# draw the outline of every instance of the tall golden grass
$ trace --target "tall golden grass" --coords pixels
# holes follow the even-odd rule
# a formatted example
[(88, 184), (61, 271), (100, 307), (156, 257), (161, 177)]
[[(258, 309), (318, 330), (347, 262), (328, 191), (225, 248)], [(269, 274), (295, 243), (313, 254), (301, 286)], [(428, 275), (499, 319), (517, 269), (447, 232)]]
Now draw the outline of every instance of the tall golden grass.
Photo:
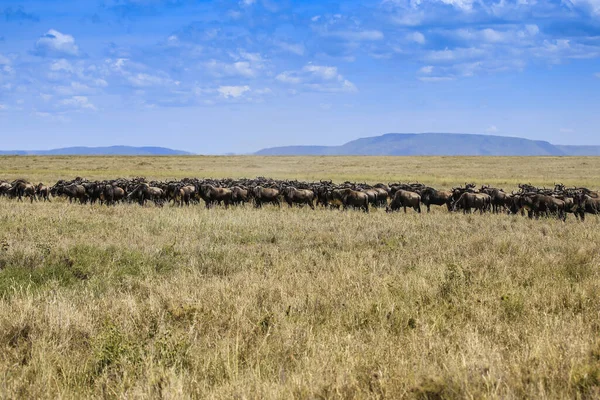
[[(0, 198), (0, 396), (4, 398), (87, 398), (91, 397), (228, 398), (594, 398), (600, 397), (600, 222), (594, 217), (581, 224), (571, 217), (565, 223), (552, 219), (530, 220), (519, 216), (450, 214), (438, 207), (431, 214), (340, 211), (281, 207), (216, 209), (120, 205), (113, 207), (70, 205), (62, 201), (28, 204)], [(599, 161), (593, 158), (536, 159), (434, 158), (429, 159), (349, 158), (247, 158), (114, 158), (0, 158), (0, 177), (23, 177), (46, 182), (81, 175), (89, 178), (145, 175), (150, 177), (259, 175), (305, 179), (418, 180), (446, 187), (469, 180), (495, 184), (521, 181), (550, 186), (554, 181), (596, 187)], [(134, 166), (145, 161), (158, 169)]]

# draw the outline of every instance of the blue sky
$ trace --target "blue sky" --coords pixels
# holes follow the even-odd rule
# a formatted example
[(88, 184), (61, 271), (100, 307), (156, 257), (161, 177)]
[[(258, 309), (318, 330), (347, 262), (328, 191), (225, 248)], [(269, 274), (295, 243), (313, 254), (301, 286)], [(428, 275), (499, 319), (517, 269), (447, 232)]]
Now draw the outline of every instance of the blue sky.
[(560, 144), (600, 144), (600, 0), (395, 0), (361, 1), (222, 0), (212, 1), (172, 0), (34, 0), (26, 1), (0, 0), (0, 149), (42, 149), (79, 145), (159, 145), (207, 154), (251, 152), (269, 146), (299, 144), (340, 144), (355, 138), (393, 132), (455, 132), (496, 134), (546, 140)]

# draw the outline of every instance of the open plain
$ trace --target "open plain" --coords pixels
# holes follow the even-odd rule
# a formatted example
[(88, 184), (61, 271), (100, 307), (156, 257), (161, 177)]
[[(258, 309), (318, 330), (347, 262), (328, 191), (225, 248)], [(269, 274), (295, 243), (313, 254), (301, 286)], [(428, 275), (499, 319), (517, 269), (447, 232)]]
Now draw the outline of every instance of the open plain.
[[(258, 211), (251, 206), (207, 209), (199, 205), (185, 207), (121, 204), (113, 207), (70, 204), (62, 199), (31, 204), (0, 197), (0, 398), (403, 398), (600, 398), (600, 220), (592, 215), (582, 224), (570, 215), (566, 222), (550, 219), (529, 220), (520, 216), (450, 213), (435, 205), (430, 214), (345, 211), (266, 206)], [(600, 158), (556, 157), (0, 157), (0, 179), (50, 183), (79, 176), (92, 179), (144, 176), (150, 179), (194, 177), (256, 177), (367, 182), (418, 181), (441, 189), (472, 182), (515, 190), (519, 182), (551, 187), (555, 183), (600, 189)]]

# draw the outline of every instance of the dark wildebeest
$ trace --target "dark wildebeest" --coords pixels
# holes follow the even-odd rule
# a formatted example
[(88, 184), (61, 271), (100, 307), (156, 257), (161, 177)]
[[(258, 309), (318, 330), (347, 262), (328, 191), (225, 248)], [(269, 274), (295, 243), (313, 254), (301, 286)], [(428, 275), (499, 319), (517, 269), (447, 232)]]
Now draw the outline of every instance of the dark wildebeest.
[(183, 206), (184, 204), (189, 206), (190, 202), (196, 194), (196, 187), (192, 185), (180, 185), (179, 187), (175, 187), (169, 186), (169, 190), (171, 191), (171, 198), (175, 205)]
[(400, 189), (396, 191), (390, 205), (386, 211), (395, 211), (404, 208), (404, 212), (407, 213), (407, 206), (412, 208), (419, 213), (421, 213), (421, 196), (417, 193)]
[(291, 186), (283, 188), (282, 192), (284, 199), (291, 208), (294, 203), (301, 205), (305, 204), (309, 205), (311, 209), (314, 209), (314, 203), (315, 194), (312, 190), (308, 189), (297, 189)]
[(0, 181), (0, 196), (4, 195), (8, 195), (8, 194), (12, 187), (12, 185), (7, 182), (2, 181), (1, 183)]
[(338, 200), (342, 203), (345, 209), (349, 208), (347, 207), (359, 208), (363, 210), (368, 213), (369, 211), (369, 199), (367, 194), (363, 192), (358, 191), (348, 188), (340, 189), (333, 190), (332, 194), (332, 198), (334, 202)]
[(453, 205), (453, 210), (455, 211), (459, 209), (462, 209), (464, 213), (471, 213), (473, 208), (477, 211), (478, 210), (481, 214), (490, 209), (491, 203), (491, 198), (488, 194), (478, 193), (464, 192), (459, 198)]
[(507, 199), (508, 195), (501, 189), (494, 188), (487, 186), (482, 186), (480, 192), (487, 194), (491, 197), (491, 204), (493, 213), (498, 213), (505, 209)]
[(145, 205), (148, 200), (152, 201), (158, 206), (162, 206), (165, 198), (165, 193), (163, 189), (156, 187), (151, 186), (146, 183), (141, 183), (132, 191), (127, 196), (128, 199), (132, 199), (138, 201), (140, 205)]
[(58, 188), (58, 194), (68, 197), (70, 203), (72, 203), (74, 199), (79, 200), (81, 204), (87, 203), (88, 196), (85, 187), (82, 185), (74, 184), (63, 186)]
[(452, 191), (439, 191), (430, 187), (426, 187), (421, 193), (421, 201), (427, 208), (427, 212), (430, 212), (430, 205), (437, 205), (439, 206), (446, 205), (449, 212), (452, 210)]
[(389, 195), (390, 189), (384, 184), (378, 184), (374, 186), (374, 189), (377, 193), (377, 202), (376, 206), (380, 207), (384, 207), (387, 206)]
[(261, 186), (256, 186), (253, 190), (253, 195), (256, 207), (259, 208), (265, 203), (271, 203), (280, 206), (280, 202), (279, 197), (280, 193), (278, 189), (272, 188), (265, 188)]
[(36, 193), (39, 198), (43, 198), (44, 202), (49, 201), (47, 202), (51, 202), (50, 197), (50, 188), (47, 186), (43, 185), (43, 183), (39, 183), (36, 188)]
[(555, 215), (560, 219), (566, 219), (565, 208), (565, 201), (553, 197), (549, 195), (534, 193), (527, 193), (520, 196), (520, 208), (524, 208), (530, 211), (529, 216), (530, 218), (544, 216)]
[(33, 200), (37, 201), (36, 191), (34, 186), (30, 183), (20, 179), (13, 182), (10, 189), (8, 191), (9, 196), (13, 197), (17, 197), (19, 201), (23, 201), (22, 197), (28, 197), (33, 204)]
[(232, 199), (232, 191), (228, 188), (216, 187), (210, 184), (201, 184), (199, 190), (199, 195), (205, 202), (207, 210), (215, 203), (223, 201), (227, 209), (231, 203)]
[(379, 202), (379, 191), (373, 188), (368, 188), (361, 191), (366, 194), (367, 194), (369, 202), (369, 204), (375, 207), (378, 206)]
[(600, 213), (600, 198), (594, 198), (584, 193), (582, 193), (577, 196), (574, 199), (576, 209), (576, 213), (583, 222), (585, 219), (585, 213), (596, 215)]
[(248, 202), (252, 196), (252, 192), (242, 186), (235, 186), (231, 188), (232, 192), (232, 204), (237, 205), (243, 204)]
[(119, 201), (123, 200), (126, 196), (125, 190), (118, 186), (111, 184), (106, 184), (100, 186), (101, 191), (99, 199), (103, 202), (105, 202), (107, 206), (114, 205)]

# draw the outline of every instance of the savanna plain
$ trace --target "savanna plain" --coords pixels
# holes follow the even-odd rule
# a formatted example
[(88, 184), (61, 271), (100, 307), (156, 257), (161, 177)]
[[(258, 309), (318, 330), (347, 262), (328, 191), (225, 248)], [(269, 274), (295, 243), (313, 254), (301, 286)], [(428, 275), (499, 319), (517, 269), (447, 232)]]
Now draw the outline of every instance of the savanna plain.
[[(251, 206), (205, 209), (203, 205), (185, 207), (121, 204), (113, 207), (70, 204), (59, 198), (50, 203), (27, 203), (0, 197), (0, 397), (5, 398), (475, 398), (600, 398), (600, 222), (592, 215), (581, 224), (571, 214), (566, 222), (544, 218), (536, 220), (502, 214), (464, 215), (433, 206), (431, 214), (370, 212), (266, 206), (258, 211)], [(0, 180), (25, 179), (52, 185), (57, 179), (105, 179), (140, 176), (155, 179), (194, 177), (257, 177), (365, 182), (418, 181), (441, 189), (472, 182), (516, 190), (518, 182), (550, 187), (555, 183), (600, 189), (600, 158), (395, 157), (0, 157)]]

